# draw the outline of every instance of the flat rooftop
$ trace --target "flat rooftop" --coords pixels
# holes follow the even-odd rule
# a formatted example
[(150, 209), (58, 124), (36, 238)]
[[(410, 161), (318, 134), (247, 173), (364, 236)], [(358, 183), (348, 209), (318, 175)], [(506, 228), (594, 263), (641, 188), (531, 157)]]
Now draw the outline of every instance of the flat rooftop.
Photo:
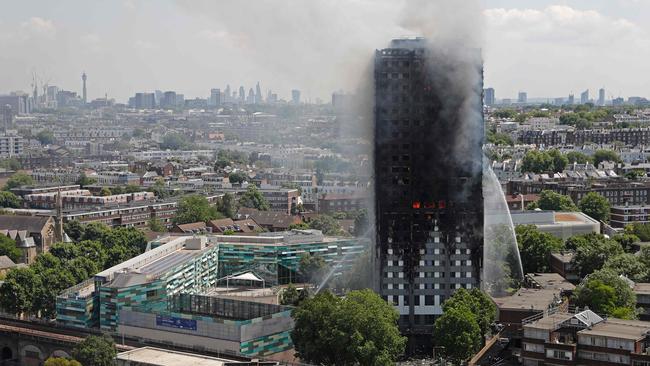
[(529, 324), (524, 325), (526, 328), (530, 328), (548, 330), (554, 330), (558, 328), (558, 325), (572, 318), (576, 314), (564, 313), (557, 313), (550, 315), (542, 318)]
[(525, 276), (529, 278), (537, 284), (543, 289), (549, 289), (571, 291), (575, 290), (575, 286), (560, 275), (556, 273), (530, 273)]
[(144, 347), (120, 353), (116, 356), (118, 361), (127, 361), (131, 364), (153, 365), (162, 366), (224, 366), (243, 363), (239, 361), (234, 360), (200, 355), (150, 347)]
[(543, 311), (548, 309), (549, 305), (559, 298), (559, 291), (554, 289), (536, 289), (520, 288), (514, 295), (495, 298), (492, 299), (500, 310), (534, 310)]
[(592, 329), (586, 329), (579, 332), (579, 335), (588, 335), (601, 336), (621, 339), (634, 340), (639, 340), (645, 337), (646, 332), (650, 331), (650, 322), (634, 320), (623, 320), (611, 318), (596, 325), (594, 325)]

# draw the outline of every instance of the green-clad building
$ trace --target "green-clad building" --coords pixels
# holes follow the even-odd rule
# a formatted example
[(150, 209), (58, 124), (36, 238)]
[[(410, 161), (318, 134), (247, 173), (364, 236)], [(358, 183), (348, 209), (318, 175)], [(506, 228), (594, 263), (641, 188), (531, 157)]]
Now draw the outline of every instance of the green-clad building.
[[(210, 338), (215, 348), (252, 356), (278, 352), (291, 347), (288, 335), (293, 325), (288, 309), (267, 307), (258, 318), (240, 309), (256, 307), (247, 301), (229, 299), (228, 305), (224, 301), (210, 300), (216, 306), (236, 306), (240, 314), (232, 319), (217, 316), (221, 310), (214, 308), (207, 318), (194, 319), (196, 314), (183, 314), (183, 308), (171, 307), (169, 300), (186, 296), (200, 296), (195, 298), (213, 299), (219, 296), (202, 296), (220, 292), (213, 290), (226, 284), (223, 279), (242, 272), (253, 272), (268, 287), (299, 281), (297, 274), (300, 260), (303, 255), (309, 254), (323, 257), (335, 271), (351, 264), (365, 248), (365, 243), (353, 238), (327, 238), (318, 230), (294, 230), (287, 232), (265, 233), (255, 236), (210, 235), (196, 236), (167, 236), (150, 243), (151, 250), (95, 275), (93, 279), (66, 290), (57, 297), (57, 321), (63, 325), (84, 328), (94, 327), (109, 332), (122, 332), (126, 329), (147, 329), (147, 334), (158, 334), (158, 339), (167, 341), (176, 334), (189, 331), (181, 319), (199, 320), (198, 327), (230, 329), (222, 340), (211, 331)], [(150, 319), (148, 323), (129, 324), (134, 320)], [(268, 326), (268, 319), (275, 319), (272, 323), (279, 326)], [(255, 332), (245, 331), (255, 328)]]

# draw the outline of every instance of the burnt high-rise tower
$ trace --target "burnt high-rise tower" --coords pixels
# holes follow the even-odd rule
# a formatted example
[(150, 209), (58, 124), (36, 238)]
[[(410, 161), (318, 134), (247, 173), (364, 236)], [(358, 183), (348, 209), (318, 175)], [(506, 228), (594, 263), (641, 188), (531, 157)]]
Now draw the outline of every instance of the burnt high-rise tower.
[(375, 64), (375, 192), (377, 241), (375, 257), (378, 274), (376, 284), (382, 297), (395, 305), (400, 314), (400, 329), (416, 344), (429, 341), (436, 316), (442, 314), (442, 303), (457, 289), (479, 287), (482, 260), (483, 223), (482, 174), (482, 148), (484, 132), (482, 113), (482, 64), (479, 50), (467, 49), (431, 48), (423, 38), (393, 40), (389, 48), (376, 51)]

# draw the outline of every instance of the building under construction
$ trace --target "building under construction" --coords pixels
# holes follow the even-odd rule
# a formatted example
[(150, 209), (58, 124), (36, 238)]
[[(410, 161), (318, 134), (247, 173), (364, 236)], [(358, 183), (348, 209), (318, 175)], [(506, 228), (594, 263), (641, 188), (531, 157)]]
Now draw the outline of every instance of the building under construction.
[(377, 238), (375, 258), (378, 276), (376, 284), (383, 298), (395, 305), (400, 315), (399, 324), (403, 333), (409, 336), (411, 352), (431, 344), (431, 334), (436, 316), (442, 314), (442, 303), (458, 288), (479, 287), (482, 262), (483, 222), (482, 174), (482, 147), (484, 136), (482, 113), (482, 65), (478, 50), (462, 50), (465, 55), (447, 50), (432, 50), (423, 38), (393, 40), (389, 48), (376, 51), (375, 64), (375, 206)]

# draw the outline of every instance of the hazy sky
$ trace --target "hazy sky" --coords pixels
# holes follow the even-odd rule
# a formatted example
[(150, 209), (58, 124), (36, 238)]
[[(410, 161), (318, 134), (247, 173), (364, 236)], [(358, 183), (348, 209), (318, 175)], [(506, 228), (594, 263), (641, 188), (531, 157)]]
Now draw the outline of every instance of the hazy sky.
[(483, 47), (485, 62), (485, 85), (495, 87), (497, 98), (514, 97), (519, 90), (527, 90), (529, 98), (562, 96), (589, 88), (594, 96), (598, 88), (606, 87), (608, 96), (650, 95), (650, 0), (579, 0), (573, 1), (519, 0), (445, 1), (407, 0), (154, 0), (100, 1), (76, 0), (39, 1), (21, 0), (4, 6), (0, 16), (0, 93), (30, 89), (32, 71), (52, 85), (80, 92), (82, 71), (87, 71), (89, 98), (107, 95), (123, 101), (137, 91), (175, 90), (189, 97), (206, 97), (211, 87), (253, 87), (259, 79), (265, 94), (268, 87), (287, 99), (291, 88), (302, 89), (304, 99), (320, 97), (326, 101), (336, 89), (352, 89), (370, 63), (374, 49), (384, 47), (392, 37), (421, 33), (441, 33), (465, 43)]

